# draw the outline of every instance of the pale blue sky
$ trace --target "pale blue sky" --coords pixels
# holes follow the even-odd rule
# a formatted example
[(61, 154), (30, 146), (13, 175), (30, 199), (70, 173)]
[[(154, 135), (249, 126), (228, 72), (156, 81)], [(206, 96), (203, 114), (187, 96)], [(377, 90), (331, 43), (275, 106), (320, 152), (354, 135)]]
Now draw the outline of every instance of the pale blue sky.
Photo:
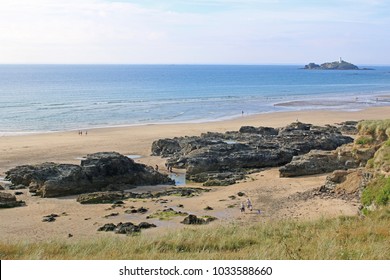
[(190, 0), (184, 1), (116, 0), (0, 0), (0, 63), (124, 63), (129, 64), (152, 63), (237, 64), (304, 64), (310, 62), (336, 61), (340, 56), (346, 60), (359, 65), (367, 65), (390, 64), (390, 58), (388, 54), (390, 47), (390, 1), (376, 0), (329, 0), (325, 1), (273, 0)]

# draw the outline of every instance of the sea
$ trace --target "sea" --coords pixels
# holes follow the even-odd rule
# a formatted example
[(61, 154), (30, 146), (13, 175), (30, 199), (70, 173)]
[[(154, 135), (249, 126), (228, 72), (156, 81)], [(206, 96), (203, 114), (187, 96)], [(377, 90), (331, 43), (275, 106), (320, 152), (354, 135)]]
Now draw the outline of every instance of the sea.
[(367, 107), (390, 105), (390, 66), (366, 66), (373, 70), (326, 71), (322, 70), (304, 70), (302, 65), (0, 65), (0, 136), (20, 134), (89, 129), (107, 127), (148, 124), (204, 122), (228, 119), (255, 114), (274, 112), (323, 109), (334, 110), (360, 110)]

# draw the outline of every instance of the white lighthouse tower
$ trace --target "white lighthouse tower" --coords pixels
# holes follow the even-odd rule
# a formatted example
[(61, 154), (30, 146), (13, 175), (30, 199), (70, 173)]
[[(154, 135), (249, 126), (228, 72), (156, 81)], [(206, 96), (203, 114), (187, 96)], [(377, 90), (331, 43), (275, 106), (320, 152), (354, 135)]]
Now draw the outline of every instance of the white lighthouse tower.
[(342, 63), (343, 61), (341, 56), (339, 59), (339, 63)]

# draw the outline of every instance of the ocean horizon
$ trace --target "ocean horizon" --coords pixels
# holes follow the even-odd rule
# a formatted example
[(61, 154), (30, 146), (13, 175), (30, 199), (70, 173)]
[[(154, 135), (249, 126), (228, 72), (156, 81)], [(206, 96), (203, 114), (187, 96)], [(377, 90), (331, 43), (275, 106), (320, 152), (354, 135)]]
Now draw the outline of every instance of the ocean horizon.
[(235, 118), (240, 116), (274, 112), (327, 109), (328, 110), (359, 110), (374, 106), (386, 106), (390, 104), (390, 66), (366, 66), (375, 70), (324, 71), (318, 70), (302, 70), (303, 65), (123, 65), (116, 64), (88, 65), (48, 65), (0, 65), (0, 135), (10, 135), (43, 132), (65, 131), (120, 126), (171, 123), (205, 122)]

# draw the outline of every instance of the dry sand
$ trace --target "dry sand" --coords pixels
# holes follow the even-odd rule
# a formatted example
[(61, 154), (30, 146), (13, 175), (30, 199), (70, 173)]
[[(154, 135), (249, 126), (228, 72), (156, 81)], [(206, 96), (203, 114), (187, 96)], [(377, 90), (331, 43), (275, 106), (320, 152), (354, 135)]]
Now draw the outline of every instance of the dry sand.
[[(226, 187), (212, 187), (211, 191), (192, 198), (166, 197), (167, 203), (151, 200), (127, 200), (122, 208), (108, 209), (112, 205), (81, 205), (75, 201), (75, 197), (55, 198), (44, 198), (32, 197), (26, 190), (17, 198), (26, 201), (27, 206), (10, 209), (0, 209), (0, 241), (27, 240), (34, 241), (52, 239), (66, 239), (73, 240), (106, 236), (113, 233), (97, 232), (97, 228), (106, 223), (133, 222), (149, 221), (159, 226), (154, 229), (144, 230), (144, 234), (160, 233), (170, 229), (184, 227), (180, 222), (184, 217), (177, 217), (170, 221), (161, 221), (154, 219), (146, 220), (146, 216), (156, 211), (171, 207), (178, 210), (199, 215), (209, 215), (218, 217), (218, 221), (211, 224), (236, 222), (251, 223), (279, 219), (311, 219), (341, 215), (356, 215), (359, 202), (336, 199), (321, 199), (299, 200), (288, 198), (297, 193), (316, 188), (323, 184), (326, 174), (318, 176), (310, 176), (298, 178), (279, 178), (277, 168), (272, 168), (249, 176), (245, 181)], [(79, 164), (80, 158), (90, 153), (102, 151), (114, 151), (127, 155), (141, 155), (136, 161), (150, 165), (163, 167), (165, 160), (159, 157), (150, 156), (150, 149), (153, 141), (161, 138), (190, 135), (198, 135), (203, 132), (211, 131), (222, 132), (230, 130), (237, 130), (244, 125), (281, 127), (297, 120), (318, 125), (332, 124), (348, 120), (377, 119), (390, 118), (390, 107), (374, 107), (359, 111), (350, 112), (336, 111), (306, 111), (275, 113), (247, 116), (231, 120), (205, 123), (183, 124), (150, 125), (95, 129), (89, 130), (87, 135), (80, 136), (77, 131), (18, 136), (0, 136), (0, 176), (4, 176), (5, 171), (15, 166), (23, 164), (34, 164), (48, 161)], [(254, 211), (247, 211), (243, 214), (239, 212), (238, 205), (248, 197), (253, 201)], [(147, 214), (127, 214), (123, 212), (131, 206), (138, 207), (143, 206), (150, 209)], [(60, 215), (55, 222), (48, 223), (42, 222), (42, 217), (52, 213)], [(118, 212), (117, 216), (107, 218), (103, 216)], [(238, 197), (237, 192), (243, 192), (246, 196)], [(203, 210), (208, 205), (214, 210)], [(136, 189), (145, 192), (146, 187)], [(156, 190), (165, 187), (152, 187)], [(179, 203), (185, 206), (178, 209)], [(234, 194), (236, 199), (228, 198)], [(72, 233), (72, 239), (67, 235)]]

